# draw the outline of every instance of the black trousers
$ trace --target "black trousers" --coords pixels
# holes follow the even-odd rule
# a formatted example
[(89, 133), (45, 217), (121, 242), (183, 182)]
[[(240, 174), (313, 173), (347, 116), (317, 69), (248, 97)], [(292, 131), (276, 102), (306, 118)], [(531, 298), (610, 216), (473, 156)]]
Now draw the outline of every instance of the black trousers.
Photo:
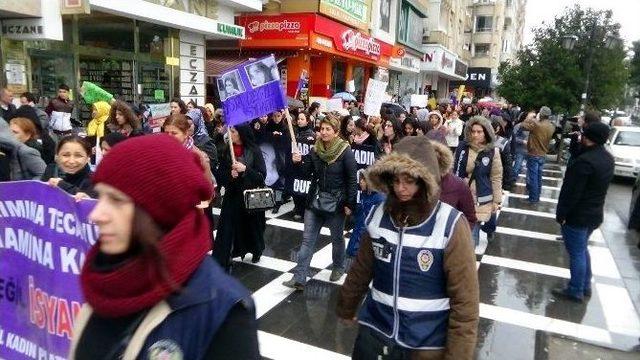
[(392, 340), (366, 326), (360, 325), (358, 334), (356, 339), (352, 356), (352, 360), (376, 360), (380, 359), (389, 360), (407, 360), (411, 359), (411, 350), (401, 347)]

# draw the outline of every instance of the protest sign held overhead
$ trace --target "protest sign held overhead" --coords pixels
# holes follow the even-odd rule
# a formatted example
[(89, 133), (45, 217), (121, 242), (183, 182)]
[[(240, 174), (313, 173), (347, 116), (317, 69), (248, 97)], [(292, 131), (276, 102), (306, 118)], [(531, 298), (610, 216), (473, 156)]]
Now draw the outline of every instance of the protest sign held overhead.
[(217, 84), (223, 107), (226, 123), (231, 126), (237, 125), (287, 107), (287, 101), (280, 82), (280, 77), (275, 59), (272, 55), (261, 59), (247, 62), (230, 69), (219, 77)]
[(380, 109), (385, 98), (385, 90), (388, 84), (389, 83), (374, 79), (369, 79), (365, 95), (364, 110), (365, 115), (374, 116), (380, 115)]
[(79, 281), (79, 276), (87, 251), (98, 239), (98, 228), (89, 222), (88, 215), (96, 202), (92, 200), (75, 201), (73, 197), (59, 189), (37, 181), (0, 183), (0, 281), (3, 291), (3, 298), (0, 302), (0, 359), (66, 359), (72, 337), (75, 318), (84, 302)]

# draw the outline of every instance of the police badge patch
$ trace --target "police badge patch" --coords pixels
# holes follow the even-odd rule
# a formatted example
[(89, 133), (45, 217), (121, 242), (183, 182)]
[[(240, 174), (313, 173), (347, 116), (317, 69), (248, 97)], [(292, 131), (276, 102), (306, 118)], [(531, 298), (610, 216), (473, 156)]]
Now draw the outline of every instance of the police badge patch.
[(177, 343), (172, 340), (168, 339), (164, 339), (158, 341), (151, 346), (148, 351), (148, 360), (184, 360), (183, 352)]
[(490, 161), (489, 157), (486, 157), (486, 156), (482, 158), (482, 163), (484, 166), (488, 166)]
[(434, 260), (433, 255), (430, 251), (425, 249), (420, 251), (417, 256), (417, 261), (420, 269), (424, 272), (428, 271), (432, 265)]

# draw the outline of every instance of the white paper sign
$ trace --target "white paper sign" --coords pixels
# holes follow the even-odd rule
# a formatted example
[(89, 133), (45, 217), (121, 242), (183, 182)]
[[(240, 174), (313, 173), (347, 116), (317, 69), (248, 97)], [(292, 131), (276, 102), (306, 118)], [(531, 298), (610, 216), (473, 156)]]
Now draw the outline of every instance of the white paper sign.
[(411, 107), (415, 107), (424, 108), (427, 106), (428, 99), (428, 95), (420, 95), (412, 94), (411, 97)]
[(371, 116), (380, 116), (380, 109), (384, 100), (385, 91), (389, 83), (374, 79), (369, 79), (365, 95), (364, 104), (364, 114)]
[(349, 80), (346, 84), (346, 91), (350, 93), (356, 92), (355, 91), (355, 80)]
[(326, 104), (328, 113), (329, 112), (335, 111), (339, 111), (344, 108), (343, 107), (343, 100), (339, 98), (335, 98), (337, 99), (329, 99)]

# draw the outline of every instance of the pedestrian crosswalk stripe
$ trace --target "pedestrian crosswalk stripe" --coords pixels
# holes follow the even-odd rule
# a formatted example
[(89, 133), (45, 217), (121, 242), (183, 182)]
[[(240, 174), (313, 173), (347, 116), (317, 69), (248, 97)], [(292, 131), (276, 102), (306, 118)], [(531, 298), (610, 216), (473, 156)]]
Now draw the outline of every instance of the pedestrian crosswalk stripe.
[(505, 212), (515, 213), (520, 214), (534, 216), (550, 218), (555, 219), (555, 213), (537, 211), (529, 210), (522, 209), (514, 207), (502, 206), (501, 210)]
[[(543, 189), (558, 191), (560, 190), (560, 187), (551, 186), (543, 185), (540, 187)], [(518, 181), (515, 185), (522, 187), (526, 187), (526, 184), (524, 183), (518, 183)]]
[[(528, 199), (528, 195), (527, 194), (523, 194), (511, 193), (507, 196), (517, 198)], [(540, 200), (541, 202), (558, 203), (558, 200), (556, 199), (544, 197), (540, 197)]]
[(263, 331), (258, 331), (258, 338), (260, 346), (260, 352), (262, 356), (272, 359), (285, 360), (299, 360), (303, 358), (306, 360), (350, 360), (349, 356), (344, 355), (307, 344), (276, 335)]
[(595, 288), (601, 304), (603, 304), (603, 311), (608, 329), (613, 332), (620, 333), (636, 337), (640, 337), (640, 320), (630, 297), (626, 289), (606, 284), (596, 283)]

